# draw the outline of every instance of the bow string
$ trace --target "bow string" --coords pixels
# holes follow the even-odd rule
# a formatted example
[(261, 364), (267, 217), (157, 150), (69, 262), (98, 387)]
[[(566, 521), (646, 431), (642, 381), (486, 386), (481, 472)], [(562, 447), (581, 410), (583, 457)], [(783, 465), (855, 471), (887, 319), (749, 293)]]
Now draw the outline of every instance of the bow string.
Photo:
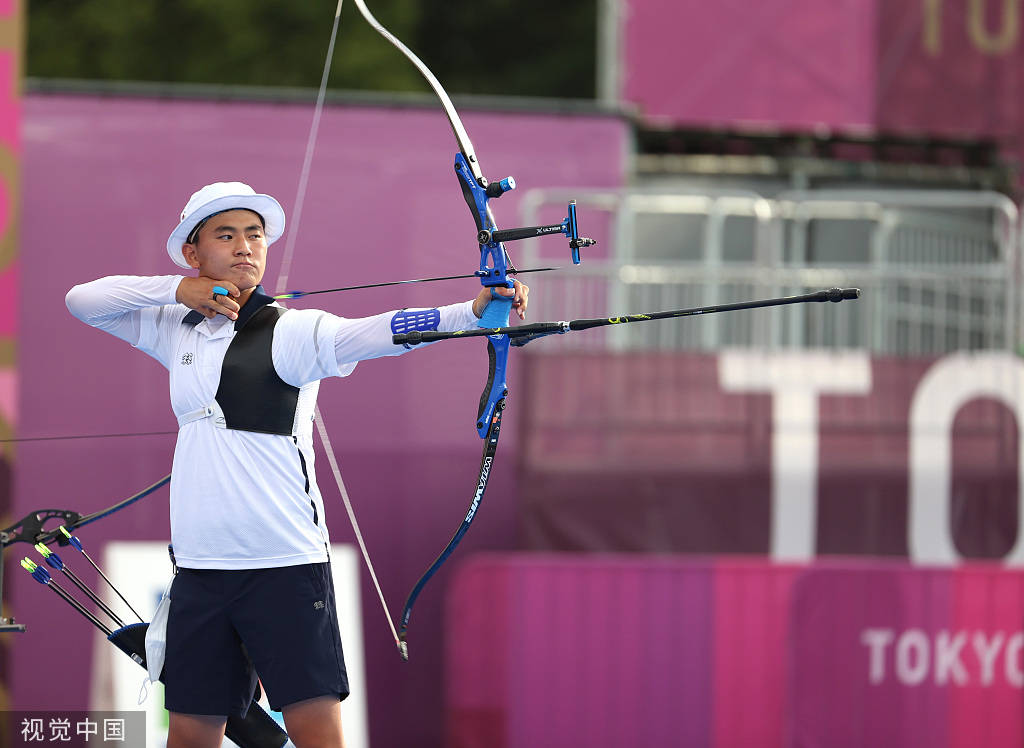
[[(438, 79), (415, 53), (376, 19), (364, 0), (353, 0), (365, 21), (414, 65), (438, 98), (447, 117), (457, 145), (454, 167), (464, 199), (473, 216), (480, 253), (479, 267), (471, 276), (478, 277), (483, 287), (491, 290), (491, 299), (479, 321), (480, 328), (507, 328), (513, 299), (496, 292), (500, 288), (513, 289), (514, 283), (509, 276), (518, 273), (502, 242), (561, 233), (568, 237), (573, 262), (579, 264), (579, 249), (594, 244), (593, 240), (579, 236), (574, 203), (570, 202), (566, 219), (557, 224), (499, 231), (488, 202), (515, 188), (515, 180), (509, 177), (490, 183), (485, 177), (471, 139), (450, 97)], [(452, 538), (415, 584), (405, 603), (397, 630), (376, 576), (319, 409), (315, 421), (359, 547), (383, 608), (396, 644), (403, 659), (408, 660), (407, 632), (413, 606), (425, 586), (462, 540), (478, 510), (490, 477), (501, 428), (501, 418), (508, 392), (506, 374), (510, 340), (509, 334), (487, 334), (488, 376), (479, 403), (476, 421), (477, 434), (483, 441), (483, 453), (469, 508)], [(334, 50), (342, 4), (339, 0), (300, 177), (291, 227), (286, 245), (276, 293), (287, 298), (286, 285), (292, 259)]]
[[(517, 272), (502, 242), (560, 233), (569, 237), (572, 260), (576, 265), (580, 263), (579, 248), (595, 244), (593, 240), (579, 236), (574, 202), (570, 202), (566, 219), (559, 224), (499, 231), (489, 202), (515, 188), (515, 181), (511, 176), (490, 183), (485, 176), (469, 135), (453, 103), (441, 83), (420, 58), (375, 18), (363, 0), (354, 0), (364, 19), (414, 65), (437, 96), (448, 119), (458, 147), (454, 167), (463, 196), (476, 225), (480, 256), (477, 274), (483, 287), (491, 290), (491, 299), (478, 323), (480, 328), (507, 328), (514, 298), (497, 293), (497, 289), (515, 287), (509, 276)], [(401, 615), (398, 633), (400, 654), (408, 660), (407, 633), (413, 606), (427, 583), (450, 556), (467, 532), (478, 510), (490, 478), (501, 429), (501, 421), (507, 395), (507, 364), (511, 338), (506, 332), (487, 334), (488, 376), (479, 401), (476, 429), (483, 442), (482, 456), (474, 491), (468, 510), (452, 538), (415, 584), (408, 596)]]

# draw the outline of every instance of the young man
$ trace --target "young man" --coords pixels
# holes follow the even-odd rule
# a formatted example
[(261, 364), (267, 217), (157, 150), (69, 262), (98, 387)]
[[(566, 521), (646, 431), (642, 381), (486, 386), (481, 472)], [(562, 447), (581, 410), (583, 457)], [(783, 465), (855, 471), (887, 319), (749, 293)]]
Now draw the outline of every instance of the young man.
[[(169, 370), (171, 405), (179, 423), (170, 490), (171, 535), (178, 571), (171, 590), (164, 678), (169, 722), (168, 748), (221, 746), (227, 715), (245, 713), (259, 675), (273, 708), (282, 711), (291, 740), (300, 748), (343, 746), (340, 706), (348, 688), (330, 576), (324, 508), (313, 470), (312, 416), (320, 378), (349, 375), (359, 360), (404, 353), (407, 349), (390, 342), (394, 330), (472, 328), (492, 298), (486, 288), (474, 300), (430, 310), (405, 310), (359, 319), (344, 319), (319, 310), (284, 310), (261, 287), (268, 246), (282, 236), (286, 219), (278, 201), (239, 182), (209, 184), (192, 195), (166, 245), (175, 264), (199, 271), (196, 277), (108, 277), (72, 288), (65, 301), (74, 317), (123, 339), (158, 360)], [(524, 319), (529, 288), (516, 281), (514, 289), (501, 289)]]

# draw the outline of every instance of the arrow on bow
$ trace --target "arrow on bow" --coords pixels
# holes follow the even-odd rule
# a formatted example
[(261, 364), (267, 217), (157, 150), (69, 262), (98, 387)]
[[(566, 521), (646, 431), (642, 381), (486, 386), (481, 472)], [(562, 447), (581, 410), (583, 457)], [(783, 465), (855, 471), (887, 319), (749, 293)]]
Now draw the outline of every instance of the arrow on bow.
[[(383, 282), (311, 291), (291, 291), (274, 296), (274, 300), (290, 300), (312, 295), (376, 288), (399, 285), (445, 281), (461, 279), (478, 278), (482, 276), (480, 271), (473, 272), (475, 273), (415, 279)], [(545, 272), (559, 270), (558, 266), (517, 270), (508, 270), (509, 274), (523, 274)]]

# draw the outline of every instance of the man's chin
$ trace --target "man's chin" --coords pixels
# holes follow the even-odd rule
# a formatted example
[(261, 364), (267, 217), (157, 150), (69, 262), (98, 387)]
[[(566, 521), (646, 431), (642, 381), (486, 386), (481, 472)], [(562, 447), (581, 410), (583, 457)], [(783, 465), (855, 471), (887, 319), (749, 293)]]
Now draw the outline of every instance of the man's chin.
[(239, 271), (234, 273), (233, 283), (238, 287), (240, 291), (247, 291), (254, 288), (259, 285), (263, 277), (263, 272)]

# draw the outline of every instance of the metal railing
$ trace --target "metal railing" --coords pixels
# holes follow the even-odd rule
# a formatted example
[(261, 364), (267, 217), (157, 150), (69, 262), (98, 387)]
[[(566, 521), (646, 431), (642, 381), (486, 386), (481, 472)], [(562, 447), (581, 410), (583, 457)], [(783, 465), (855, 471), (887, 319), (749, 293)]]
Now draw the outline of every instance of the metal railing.
[[(584, 263), (548, 278), (530, 311), (533, 320), (610, 316), (801, 293), (831, 286), (858, 286), (864, 291), (860, 302), (783, 307), (751, 314), (742, 312), (592, 331), (534, 347), (540, 349), (712, 349), (725, 346), (855, 348), (893, 355), (926, 355), (966, 349), (1017, 349), (1021, 341), (1021, 307), (1019, 289), (1020, 221), (1018, 208), (1003, 194), (987, 192), (896, 191), (806, 191), (782, 193), (771, 198), (744, 191), (709, 191), (681, 193), (533, 190), (523, 200), (523, 225), (550, 222), (570, 198), (576, 198), (583, 232), (601, 241)], [(523, 264), (556, 262), (557, 242), (525, 242), (516, 250)]]

